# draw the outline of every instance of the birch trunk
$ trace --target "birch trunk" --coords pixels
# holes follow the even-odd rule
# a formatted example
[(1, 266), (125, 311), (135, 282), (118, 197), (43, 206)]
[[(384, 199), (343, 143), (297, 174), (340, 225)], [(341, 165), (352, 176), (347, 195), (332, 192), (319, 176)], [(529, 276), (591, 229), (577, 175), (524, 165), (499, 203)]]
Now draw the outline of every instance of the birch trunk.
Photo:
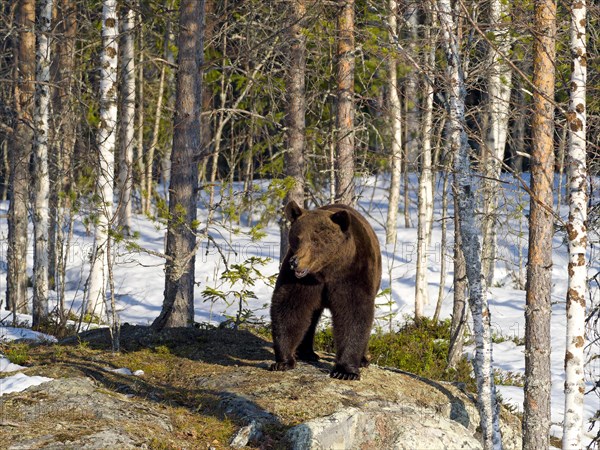
[(35, 14), (35, 0), (19, 0), (16, 11), (16, 23), (18, 36), (14, 50), (17, 62), (15, 73), (14, 94), (16, 116), (15, 121), (13, 139), (9, 141), (10, 189), (10, 200), (8, 218), (7, 289), (7, 308), (13, 312), (13, 318), (16, 319), (16, 313), (28, 313), (27, 282), (27, 234), (29, 191), (29, 163), (33, 141), (34, 84), (36, 67), (35, 56), (35, 36), (34, 32)]
[(34, 235), (33, 308), (32, 324), (34, 328), (39, 327), (47, 320), (48, 314), (48, 236), (49, 214), (49, 193), (48, 148), (50, 95), (49, 87), (51, 58), (50, 51), (51, 47), (50, 36), (53, 4), (52, 0), (42, 0), (38, 20), (37, 69), (36, 77), (34, 130), (35, 134), (34, 145), (34, 211), (33, 215)]
[(534, 3), (534, 40), (532, 141), (530, 160), (531, 170), (531, 194), (530, 206), (525, 321), (525, 377), (524, 396), (523, 449), (548, 449), (551, 421), (550, 409), (551, 365), (550, 357), (551, 347), (550, 333), (551, 319), (552, 253), (553, 221), (554, 135), (554, 111), (556, 16), (556, 5), (553, 0), (541, 0)]
[(354, 52), (355, 48), (354, 39), (354, 0), (338, 0), (340, 11), (337, 18), (336, 78), (337, 86), (336, 141), (336, 157), (335, 161), (336, 179), (336, 202), (353, 205), (355, 200), (354, 189), (354, 97), (354, 71), (355, 63)]
[(565, 385), (565, 414), (563, 428), (563, 449), (582, 449), (584, 382), (584, 365), (585, 307), (587, 292), (586, 250), (587, 246), (587, 175), (586, 152), (586, 89), (587, 85), (586, 54), (586, 4), (584, 0), (578, 0), (571, 3), (571, 52), (573, 59), (571, 78), (571, 95), (568, 115), (569, 135), (568, 164), (569, 178), (569, 205), (570, 211), (568, 220), (569, 260), (568, 268), (569, 276), (567, 296), (567, 341), (565, 359), (566, 380)]
[[(305, 171), (305, 147), (306, 143), (305, 132), (305, 83), (306, 61), (306, 38), (303, 24), (306, 11), (304, 0), (292, 0), (291, 10), (292, 14), (291, 20), (292, 24), (289, 30), (290, 56), (287, 83), (287, 144), (288, 148), (285, 154), (285, 175), (293, 179), (293, 185), (287, 193), (283, 204), (294, 201), (299, 205), (304, 205)], [(289, 229), (287, 224), (284, 220), (281, 227), (280, 262), (286, 256), (288, 244), (288, 233)]]
[[(467, 280), (465, 260), (462, 250), (462, 242), (460, 224), (458, 216), (455, 213), (454, 222), (454, 252), (453, 263), (454, 267), (453, 282), (454, 287), (453, 306), (450, 341), (448, 355), (448, 367), (455, 368), (463, 353), (464, 338), (467, 325), (468, 314), (467, 305)], [(458, 210), (458, 202), (455, 196), (454, 201), (455, 212)], [(449, 178), (450, 174), (448, 173), (445, 178)]]
[[(389, 203), (386, 224), (386, 244), (391, 244), (395, 243), (397, 234), (396, 232), (400, 195), (402, 171), (402, 127), (401, 104), (398, 92), (397, 73), (397, 59), (395, 53), (391, 51), (387, 61), (388, 81), (387, 85), (389, 116), (391, 136), (390, 161), (391, 178), (389, 189)], [(396, 0), (389, 0), (388, 5), (388, 31), (390, 47), (394, 49), (397, 41), (397, 12), (398, 6)]]
[[(433, 129), (433, 108), (434, 92), (433, 87), (430, 83), (426, 83), (425, 92), (425, 101), (423, 115), (423, 139), (421, 159), (421, 171), (419, 179), (418, 202), (418, 223), (417, 246), (417, 260), (415, 290), (415, 303), (422, 308), (429, 303), (429, 297), (427, 281), (428, 261), (428, 247), (430, 240), (430, 233), (433, 214), (433, 197), (432, 164), (431, 137)], [(426, 54), (425, 67), (433, 67), (434, 57), (433, 50), (435, 46), (431, 46), (432, 50)]]
[(118, 222), (123, 233), (129, 236), (131, 228), (132, 202), (133, 172), (133, 150), (135, 146), (135, 122), (136, 80), (134, 46), (134, 35), (135, 13), (132, 9), (128, 9), (123, 18), (121, 25), (122, 34), (121, 63), (121, 99), (120, 136), (118, 190), (119, 188)]
[(512, 70), (504, 56), (510, 55), (511, 41), (509, 30), (510, 3), (503, 0), (491, 0), (490, 5), (490, 19), (491, 29), (488, 33), (489, 38), (493, 44), (489, 46), (488, 58), (490, 71), (488, 82), (488, 127), (484, 149), (484, 166), (483, 191), (484, 195), (483, 210), (483, 239), (482, 254), (483, 272), (489, 286), (493, 281), (497, 242), (496, 231), (497, 227), (496, 214), (498, 203), (499, 184), (496, 180), (500, 178), (508, 131), (508, 124), (510, 103)]
[(438, 0), (438, 16), (442, 32), (444, 48), (448, 65), (447, 72), (448, 83), (449, 133), (451, 151), (454, 156), (454, 164), (456, 191), (462, 243), (462, 249), (465, 259), (469, 291), (469, 303), (473, 319), (473, 328), (476, 346), (476, 354), (473, 362), (478, 388), (478, 405), (484, 449), (502, 449), (499, 425), (499, 415), (492, 369), (492, 350), (490, 318), (486, 295), (486, 281), (482, 274), (480, 245), (474, 211), (476, 186), (470, 163), (467, 137), (464, 125), (466, 92), (454, 17), (449, 0)]
[(200, 126), (200, 117), (202, 100), (201, 89), (203, 54), (203, 30), (204, 0), (182, 0), (180, 6), (178, 49), (178, 68), (176, 86), (173, 149), (171, 154), (172, 170), (169, 188), (169, 214), (167, 236), (164, 301), (160, 315), (153, 322), (152, 327), (157, 330), (172, 327), (188, 327), (193, 325), (194, 312), (195, 256), (197, 248), (195, 229), (197, 213), (196, 196), (198, 186), (197, 153), (201, 145)]
[(102, 21), (102, 35), (103, 47), (100, 63), (101, 67), (100, 84), (100, 123), (98, 131), (98, 171), (96, 185), (96, 194), (99, 199), (96, 208), (96, 218), (92, 264), (88, 280), (87, 293), (86, 312), (99, 317), (104, 316), (108, 268), (108, 262), (106, 248), (108, 241), (109, 229), (113, 216), (114, 153), (116, 137), (117, 111), (116, 95), (117, 89), (118, 29), (116, 6), (116, 0), (103, 0)]

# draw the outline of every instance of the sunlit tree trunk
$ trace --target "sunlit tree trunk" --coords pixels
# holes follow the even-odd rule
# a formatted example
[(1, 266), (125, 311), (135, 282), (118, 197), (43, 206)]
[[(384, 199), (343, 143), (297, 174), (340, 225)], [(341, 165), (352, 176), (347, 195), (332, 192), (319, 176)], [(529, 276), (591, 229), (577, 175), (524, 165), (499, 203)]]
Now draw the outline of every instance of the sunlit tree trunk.
[(492, 369), (492, 349), (490, 315), (487, 300), (487, 286), (481, 270), (481, 253), (477, 225), (475, 219), (475, 192), (477, 187), (470, 163), (467, 135), (465, 129), (465, 103), (466, 91), (461, 59), (455, 25), (455, 16), (449, 0), (438, 0), (438, 16), (441, 27), (443, 44), (446, 55), (447, 67), (449, 130), (450, 148), (454, 156), (455, 188), (457, 199), (463, 252), (465, 260), (468, 283), (469, 303), (473, 319), (473, 328), (476, 349), (473, 363), (478, 389), (478, 405), (484, 449), (498, 449), (502, 448), (499, 424), (499, 415)]
[(354, 195), (354, 98), (354, 74), (355, 60), (354, 53), (355, 49), (354, 38), (354, 0), (337, 0), (340, 9), (337, 18), (336, 78), (337, 86), (336, 137), (336, 157), (335, 161), (336, 185), (336, 202), (353, 205), (355, 200)]
[(118, 25), (116, 7), (116, 0), (103, 0), (102, 21), (102, 37), (103, 47), (100, 60), (100, 122), (98, 130), (98, 157), (96, 189), (98, 200), (96, 207), (96, 219), (92, 260), (88, 282), (86, 308), (87, 313), (102, 317), (104, 312), (108, 274), (108, 261), (106, 252), (109, 236), (109, 229), (113, 216), (114, 155), (116, 136), (117, 112), (117, 71), (118, 49)]
[(488, 128), (484, 147), (483, 168), (484, 172), (483, 185), (484, 202), (482, 256), (483, 270), (489, 286), (493, 281), (497, 242), (496, 237), (499, 184), (496, 180), (500, 178), (508, 131), (508, 125), (511, 91), (512, 70), (505, 58), (510, 54), (511, 40), (509, 29), (510, 11), (511, 3), (504, 0), (491, 0), (490, 5), (489, 19), (492, 29), (486, 33), (491, 43), (488, 50), (489, 72), (487, 87), (488, 91)]
[[(428, 247), (430, 239), (431, 224), (433, 217), (433, 192), (432, 169), (431, 135), (433, 131), (433, 110), (434, 88), (428, 81), (425, 86), (423, 111), (421, 167), (418, 192), (418, 219), (417, 242), (417, 261), (415, 287), (415, 305), (421, 305), (421, 312), (424, 305), (429, 304), (429, 299), (427, 279), (428, 263)], [(431, 50), (426, 53), (425, 67), (433, 67), (434, 57), (434, 45)]]
[[(386, 244), (390, 244), (396, 241), (396, 231), (400, 194), (402, 170), (402, 128), (401, 105), (400, 98), (398, 93), (397, 72), (397, 59), (395, 52), (391, 51), (387, 58), (387, 70), (388, 74), (387, 85), (387, 89), (388, 99), (387, 103), (389, 115), (390, 137), (390, 165), (391, 177), (389, 189), (389, 203), (386, 224)], [(395, 48), (397, 37), (397, 2), (394, 0), (388, 0), (388, 18), (387, 22), (390, 47)]]
[(532, 143), (530, 159), (531, 171), (531, 194), (530, 206), (525, 321), (525, 367), (523, 449), (548, 449), (551, 420), (550, 410), (551, 389), (551, 341), (550, 337), (551, 311), (553, 213), (554, 143), (554, 114), (556, 5), (553, 0), (537, 0), (534, 4), (534, 23), (532, 28), (534, 37)]
[(34, 178), (34, 211), (33, 216), (34, 232), (33, 311), (32, 323), (33, 327), (39, 327), (47, 319), (48, 313), (48, 236), (49, 214), (49, 191), (48, 150), (50, 91), (49, 87), (51, 58), (50, 50), (51, 46), (49, 33), (51, 29), (52, 13), (53, 4), (52, 0), (42, 0), (40, 7), (38, 19), (37, 69), (36, 78), (34, 128), (35, 135), (34, 144)]
[[(305, 108), (306, 37), (303, 22), (306, 11), (304, 0), (291, 0), (292, 24), (289, 28), (289, 57), (287, 81), (287, 149), (285, 156), (285, 175), (293, 180), (293, 184), (287, 193), (284, 202), (294, 201), (299, 205), (304, 205), (305, 171), (305, 164), (304, 157), (306, 141), (305, 134)], [(284, 220), (281, 227), (280, 261), (282, 261), (287, 251), (288, 241), (287, 243), (288, 227)]]
[(192, 326), (194, 317), (195, 253), (197, 249), (195, 232), (197, 211), (196, 198), (198, 183), (197, 161), (199, 160), (200, 138), (200, 116), (202, 100), (201, 89), (203, 53), (203, 32), (204, 0), (182, 0), (180, 6), (178, 48), (178, 68), (176, 86), (173, 149), (171, 154), (172, 170), (169, 188), (169, 214), (167, 236), (164, 301), (161, 312), (151, 326), (155, 329)]
[(118, 222), (123, 234), (129, 235), (131, 228), (132, 202), (133, 172), (133, 152), (135, 145), (135, 122), (136, 80), (134, 46), (134, 37), (135, 13), (133, 9), (128, 9), (124, 15), (121, 24), (122, 35), (121, 60), (121, 106), (119, 152), (120, 159), (119, 164), (118, 187), (119, 191)]
[(27, 294), (27, 233), (29, 193), (29, 163), (33, 141), (34, 82), (36, 69), (34, 24), (35, 20), (35, 0), (20, 0), (17, 5), (16, 14), (17, 38), (14, 50), (17, 62), (15, 73), (14, 94), (16, 118), (15, 116), (13, 138), (9, 141), (10, 187), (10, 199), (8, 219), (7, 288), (7, 308), (14, 312), (25, 313), (29, 312)]
[(568, 167), (569, 175), (569, 205), (570, 209), (567, 227), (569, 246), (569, 261), (568, 268), (569, 278), (567, 294), (567, 338), (565, 360), (566, 377), (565, 386), (565, 413), (563, 429), (563, 449), (582, 449), (584, 382), (584, 349), (587, 285), (587, 261), (586, 257), (587, 237), (587, 199), (586, 128), (587, 47), (586, 42), (586, 4), (584, 0), (571, 1), (571, 53), (573, 60), (571, 79), (571, 94), (569, 111), (567, 116), (569, 129)]

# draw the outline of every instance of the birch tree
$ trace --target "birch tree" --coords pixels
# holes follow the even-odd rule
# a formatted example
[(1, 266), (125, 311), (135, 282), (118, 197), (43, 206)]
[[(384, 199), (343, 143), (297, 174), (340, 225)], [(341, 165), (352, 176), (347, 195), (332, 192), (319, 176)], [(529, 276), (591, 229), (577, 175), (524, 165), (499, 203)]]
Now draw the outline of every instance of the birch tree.
[(354, 0), (338, 0), (340, 10), (337, 17), (336, 40), (337, 38), (336, 58), (337, 106), (336, 118), (335, 167), (336, 183), (335, 198), (336, 202), (352, 205), (354, 204), (354, 98), (354, 76), (355, 60), (354, 53), (355, 49), (354, 36), (354, 10), (355, 4)]
[(482, 274), (481, 261), (481, 253), (477, 227), (475, 220), (475, 202), (474, 195), (477, 187), (471, 167), (467, 136), (464, 123), (465, 117), (465, 102), (466, 92), (461, 59), (453, 12), (449, 0), (437, 0), (438, 14), (447, 63), (447, 96), (449, 120), (449, 138), (451, 151), (454, 156), (455, 185), (462, 242), (462, 249), (465, 259), (468, 284), (469, 304), (473, 318), (473, 329), (475, 336), (476, 352), (473, 364), (477, 382), (478, 394), (477, 402), (480, 415), (480, 425), (485, 449), (498, 449), (502, 448), (499, 424), (499, 415), (492, 369), (492, 347), (489, 309), (486, 296), (486, 281)]
[[(306, 12), (305, 0), (291, 0), (292, 24), (289, 28), (289, 61), (287, 79), (287, 100), (286, 104), (287, 138), (287, 150), (285, 154), (285, 176), (293, 178), (293, 185), (287, 193), (283, 204), (294, 201), (299, 205), (304, 205), (305, 169), (304, 155), (306, 142), (305, 131), (305, 106), (306, 38), (303, 23)], [(280, 262), (282, 261), (287, 251), (287, 245), (288, 229), (287, 224), (283, 223), (281, 230)]]
[[(400, 196), (402, 169), (402, 128), (401, 105), (400, 98), (398, 92), (397, 73), (398, 69), (397, 58), (392, 50), (387, 60), (387, 70), (388, 74), (387, 87), (390, 133), (390, 145), (391, 177), (389, 189), (389, 204), (386, 225), (386, 244), (396, 243), (396, 234), (397, 219)], [(391, 49), (395, 48), (398, 39), (397, 32), (397, 2), (394, 0), (389, 0), (388, 5), (388, 18), (387, 22), (388, 30), (388, 37)]]
[(10, 200), (8, 218), (7, 289), (7, 306), (14, 313), (28, 313), (26, 258), (28, 238), (27, 234), (28, 214), (27, 207), (29, 200), (29, 163), (33, 142), (34, 84), (36, 68), (35, 54), (36, 56), (34, 27), (35, 21), (35, 0), (19, 0), (16, 10), (17, 39), (14, 51), (16, 61), (14, 91), (14, 109), (16, 113), (13, 129), (13, 139), (9, 140), (10, 190)]
[(119, 191), (118, 222), (124, 234), (129, 235), (131, 228), (132, 202), (133, 172), (133, 152), (135, 145), (135, 114), (136, 80), (134, 46), (134, 34), (135, 12), (129, 7), (124, 14), (121, 23), (122, 36), (121, 57), (121, 114), (120, 119), (119, 164), (118, 187)]
[(551, 362), (550, 358), (551, 344), (550, 336), (551, 312), (553, 212), (554, 142), (554, 113), (556, 6), (553, 0), (539, 0), (534, 3), (534, 38), (533, 87), (532, 145), (530, 158), (531, 176), (531, 189), (525, 320), (525, 366), (523, 447), (527, 449), (548, 449), (551, 420), (550, 413)]
[(483, 162), (484, 175), (483, 182), (483, 192), (484, 196), (483, 207), (483, 244), (482, 253), (483, 271), (489, 285), (493, 282), (495, 258), (496, 254), (496, 211), (498, 207), (499, 179), (507, 141), (511, 88), (512, 69), (506, 59), (511, 49), (511, 39), (509, 30), (510, 10), (511, 3), (504, 0), (491, 0), (489, 8), (489, 20), (491, 27), (487, 34), (489, 41), (488, 55), (489, 73), (487, 87), (488, 128), (485, 139)]
[[(417, 242), (417, 261), (415, 287), (415, 302), (416, 306), (415, 317), (421, 317), (416, 313), (419, 306), (422, 314), (423, 305), (429, 304), (427, 278), (428, 265), (427, 252), (430, 238), (433, 215), (433, 191), (432, 168), (431, 135), (433, 131), (433, 112), (434, 88), (432, 84), (427, 82), (425, 87), (423, 111), (421, 168), (418, 191), (418, 219)], [(435, 56), (435, 46), (432, 45), (430, 50), (426, 52), (424, 67), (430, 68), (434, 66)], [(431, 27), (427, 27), (427, 41), (430, 41)]]
[(200, 147), (200, 116), (202, 100), (201, 89), (202, 74), (199, 69), (203, 62), (203, 30), (204, 0), (182, 0), (180, 6), (178, 46), (178, 70), (177, 74), (173, 145), (171, 156), (172, 167), (169, 188), (169, 214), (167, 236), (164, 301), (161, 312), (151, 326), (158, 330), (165, 328), (192, 326), (194, 318), (195, 255), (197, 248), (195, 231), (197, 210), (196, 195), (198, 184), (197, 162), (200, 156), (197, 152)]
[(587, 292), (586, 250), (587, 244), (587, 214), (586, 111), (587, 57), (586, 34), (586, 4), (584, 0), (571, 1), (570, 43), (573, 60), (571, 78), (571, 86), (569, 111), (567, 115), (569, 131), (568, 165), (569, 179), (569, 216), (567, 225), (569, 249), (567, 304), (567, 339), (565, 359), (566, 380), (565, 385), (565, 414), (563, 426), (563, 449), (582, 449), (584, 382), (584, 364), (585, 308)]
[(36, 87), (35, 91), (34, 142), (34, 207), (33, 218), (34, 232), (33, 309), (32, 326), (37, 328), (47, 319), (48, 313), (48, 236), (49, 214), (49, 191), (48, 150), (50, 91), (49, 83), (50, 79), (51, 49), (50, 35), (53, 4), (53, 0), (42, 0), (37, 21), (38, 25)]
[(109, 229), (113, 216), (114, 153), (116, 137), (117, 111), (117, 72), (118, 50), (118, 24), (116, 6), (116, 0), (103, 0), (102, 19), (102, 42), (103, 46), (100, 61), (100, 122), (97, 134), (98, 138), (98, 157), (96, 189), (98, 200), (95, 212), (96, 218), (92, 263), (88, 280), (87, 292), (86, 311), (101, 318), (104, 312), (108, 274), (108, 268), (107, 249), (109, 237)]

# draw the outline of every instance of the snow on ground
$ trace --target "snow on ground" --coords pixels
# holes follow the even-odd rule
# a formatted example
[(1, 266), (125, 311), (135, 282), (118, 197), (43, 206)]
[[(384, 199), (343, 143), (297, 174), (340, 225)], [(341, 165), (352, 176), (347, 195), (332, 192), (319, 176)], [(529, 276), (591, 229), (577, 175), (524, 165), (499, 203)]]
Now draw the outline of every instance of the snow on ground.
[[(53, 380), (50, 378), (39, 376), (29, 376), (22, 373), (17, 373), (0, 379), (0, 396), (10, 393), (16, 392), (20, 392), (32, 386), (36, 386), (42, 383)], [(10, 362), (7, 358), (0, 354), (0, 373), (7, 373), (14, 372), (25, 369), (25, 367)]]
[[(517, 286), (524, 278), (527, 255), (527, 219), (529, 200), (515, 180), (506, 176), (498, 210), (498, 250), (494, 283), (488, 291), (493, 331), (499, 342), (494, 345), (494, 366), (505, 378), (520, 379), (524, 371), (523, 343), (525, 292)], [(258, 268), (264, 276), (277, 274), (279, 251), (279, 231), (276, 219), (262, 230), (265, 236), (255, 241), (247, 233), (264, 211), (258, 209), (250, 215), (243, 213), (240, 224), (230, 222), (228, 217), (216, 215), (217, 224), (208, 228), (212, 241), (205, 240), (196, 257), (196, 281), (200, 283), (196, 291), (195, 321), (217, 323), (237, 314), (238, 304), (232, 300), (229, 304), (222, 301), (211, 302), (203, 298), (202, 292), (207, 286), (229, 292), (232, 288), (219, 277), (226, 265), (241, 264), (252, 257), (270, 258), (269, 262)], [(382, 289), (391, 288), (391, 294), (378, 297), (377, 326), (397, 326), (414, 313), (414, 289), (417, 231), (416, 175), (411, 174), (410, 218), (412, 226), (406, 227), (400, 213), (396, 244), (385, 245), (384, 225), (387, 213), (387, 179), (382, 176), (363, 179), (357, 183), (359, 196), (358, 209), (366, 215), (379, 237), (383, 255), (383, 272)], [(164, 285), (163, 260), (144, 252), (120, 250), (115, 267), (115, 292), (122, 323), (150, 324), (158, 315), (162, 305)], [(552, 390), (552, 405), (553, 435), (560, 437), (564, 403), (563, 397), (565, 337), (565, 307), (568, 253), (563, 231), (557, 231), (553, 242)], [(452, 221), (453, 211), (451, 205), (446, 218), (441, 216), (441, 183), (436, 183), (433, 233), (428, 252), (428, 275), (430, 302), (426, 308), (426, 315), (433, 315), (440, 285), (441, 258), (446, 258), (448, 271), (443, 282), (442, 317), (449, 317), (452, 310)], [(76, 316), (79, 312), (93, 239), (81, 220), (77, 220), (69, 252), (66, 279), (66, 304)], [(138, 215), (133, 218), (133, 229), (138, 235), (134, 242), (144, 248), (156, 252), (165, 251), (165, 225)], [(257, 295), (244, 305), (254, 316), (268, 320), (268, 309), (272, 288), (259, 279), (254, 286), (246, 286)], [(0, 203), (0, 302), (4, 301), (5, 289), (7, 224), (5, 220), (8, 203)], [(517, 386), (498, 386), (502, 397), (522, 411), (523, 389)], [(589, 419), (600, 407), (600, 398), (593, 393), (585, 397), (585, 416)], [(592, 388), (592, 381), (600, 378), (600, 361), (588, 370), (586, 391)], [(445, 253), (441, 246), (441, 222), (447, 220), (449, 241)], [(600, 271), (600, 257), (592, 252), (589, 273), (592, 277)], [(268, 181), (258, 181), (254, 186), (260, 194), (268, 189)], [(11, 336), (21, 332), (0, 326), (0, 335)], [(202, 226), (207, 210), (200, 200), (198, 214)], [(1, 307), (0, 318), (7, 325), (11, 317)], [(568, 211), (563, 201), (559, 216), (566, 218)], [(222, 205), (228, 205), (227, 190), (223, 190)], [(594, 290), (591, 300), (599, 302), (599, 294)], [(28, 268), (32, 267), (32, 249), (29, 253)], [(242, 192), (241, 185), (233, 185), (233, 191)], [(588, 440), (596, 433), (588, 432)]]

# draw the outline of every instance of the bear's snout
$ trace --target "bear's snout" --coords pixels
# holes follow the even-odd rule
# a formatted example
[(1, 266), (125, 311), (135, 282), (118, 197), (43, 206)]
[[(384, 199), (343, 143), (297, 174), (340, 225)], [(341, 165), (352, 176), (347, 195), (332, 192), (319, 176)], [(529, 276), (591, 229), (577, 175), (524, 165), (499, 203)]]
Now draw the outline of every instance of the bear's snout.
[(290, 267), (294, 272), (296, 277), (298, 278), (302, 278), (308, 274), (310, 270), (306, 269), (301, 269), (297, 266), (299, 266), (299, 260), (297, 256), (293, 256), (292, 258), (291, 256), (289, 263), (290, 263)]

